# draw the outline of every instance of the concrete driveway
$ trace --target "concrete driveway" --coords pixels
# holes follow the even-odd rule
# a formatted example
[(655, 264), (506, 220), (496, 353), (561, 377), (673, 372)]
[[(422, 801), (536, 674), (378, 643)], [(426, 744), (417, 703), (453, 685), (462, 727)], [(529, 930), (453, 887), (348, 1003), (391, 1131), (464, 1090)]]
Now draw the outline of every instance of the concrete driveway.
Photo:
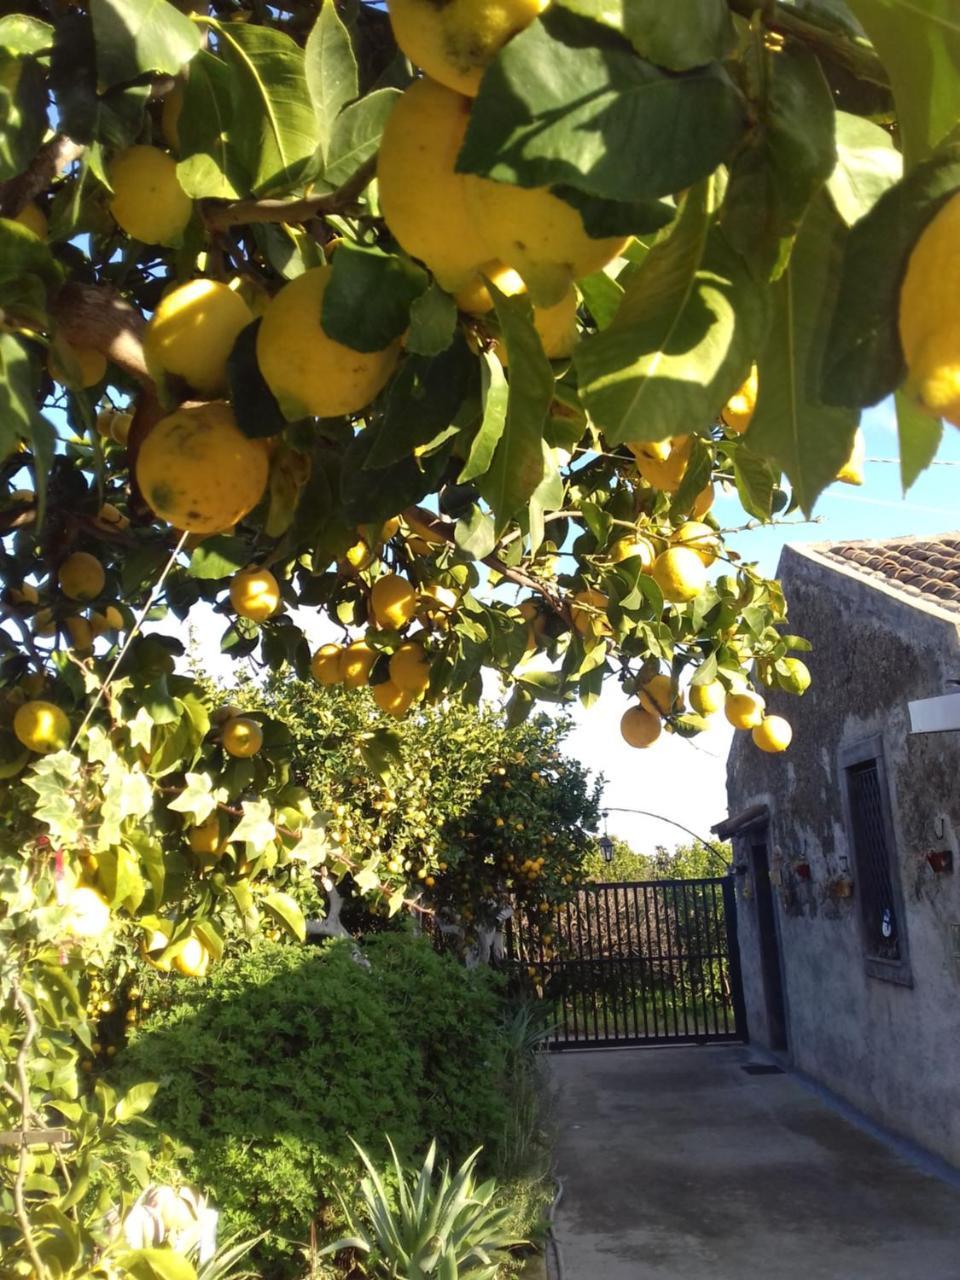
[(551, 1266), (556, 1280), (960, 1280), (960, 1178), (953, 1186), (857, 1126), (789, 1074), (747, 1074), (742, 1067), (763, 1060), (740, 1045), (559, 1053), (551, 1056), (549, 1070), (557, 1091), (558, 1171), (564, 1186), (554, 1225), (561, 1267)]

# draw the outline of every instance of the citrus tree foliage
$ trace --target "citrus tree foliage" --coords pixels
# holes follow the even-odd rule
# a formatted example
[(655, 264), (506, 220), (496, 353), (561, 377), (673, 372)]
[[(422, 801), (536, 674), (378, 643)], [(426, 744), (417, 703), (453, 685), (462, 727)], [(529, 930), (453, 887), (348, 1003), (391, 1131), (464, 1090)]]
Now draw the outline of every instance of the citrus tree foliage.
[[(327, 835), (361, 870), (343, 884), (363, 893), (365, 909), (389, 915), (414, 896), (438, 920), (427, 927), (456, 926), (470, 939), (477, 925), (492, 924), (504, 903), (515, 898), (539, 911), (563, 900), (577, 880), (597, 822), (599, 784), (590, 784), (587, 770), (560, 750), (570, 724), (541, 714), (509, 729), (499, 711), (458, 706), (430, 707), (390, 728), (384, 726), (368, 696), (295, 684), (275, 677), (258, 699), (292, 734), (291, 785), (280, 817), (294, 827), (302, 820), (294, 802), (305, 796), (329, 815)], [(330, 855), (324, 869), (337, 875), (336, 856)], [(387, 894), (369, 895), (382, 882)]]
[[(195, 13), (160, 0), (91, 0), (77, 5), (10, 9), (0, 21), (0, 422), (4, 680), (2, 990), (5, 1073), (0, 1221), (5, 1265), (13, 1274), (191, 1275), (183, 1258), (126, 1253), (88, 1193), (146, 1176), (123, 1136), (150, 1099), (89, 1086), (76, 1064), (89, 1051), (84, 986), (120, 936), (194, 977), (216, 962), (227, 918), (254, 930), (265, 917), (302, 932), (293, 882), (331, 856), (323, 819), (304, 804), (299, 825), (287, 827), (290, 731), (270, 715), (220, 716), (175, 664), (186, 620), (222, 615), (224, 651), (325, 683), (368, 684), (380, 710), (399, 718), (417, 698), (479, 700), (485, 668), (508, 685), (516, 723), (540, 700), (593, 702), (607, 678), (638, 694), (623, 735), (642, 748), (667, 729), (692, 735), (719, 706), (766, 751), (785, 747), (790, 727), (764, 710), (746, 672), (800, 693), (806, 681), (778, 588), (741, 562), (709, 512), (717, 484), (736, 490), (748, 516), (763, 521), (792, 505), (808, 511), (835, 476), (857, 480), (857, 423), (862, 409), (896, 392), (905, 485), (932, 460), (943, 419), (959, 418), (955, 311), (960, 33), (950, 0), (809, 0), (802, 6), (719, 0), (600, 7), (589, 0), (514, 5), (503, 26), (471, 25), (461, 6), (309, 4), (248, 8), (227, 0)], [(389, 902), (381, 868), (338, 852), (336, 868)], [(312, 656), (303, 611), (323, 615), (338, 637)]]
[(730, 845), (718, 845), (712, 848), (699, 841), (679, 845), (672, 849), (658, 845), (653, 855), (635, 851), (626, 841), (612, 836), (613, 854), (611, 862), (606, 862), (598, 851), (591, 852), (583, 864), (588, 879), (596, 882), (641, 881), (664, 879), (693, 879), (720, 876), (724, 875), (731, 856)]

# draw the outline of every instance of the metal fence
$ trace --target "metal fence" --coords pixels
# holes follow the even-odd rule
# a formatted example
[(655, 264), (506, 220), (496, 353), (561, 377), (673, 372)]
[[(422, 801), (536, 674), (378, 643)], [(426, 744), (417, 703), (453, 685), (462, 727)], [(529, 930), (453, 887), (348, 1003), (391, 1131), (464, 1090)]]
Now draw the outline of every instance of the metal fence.
[(736, 1040), (746, 1038), (736, 934), (736, 903), (730, 878), (588, 884), (552, 920), (549, 946), (539, 923), (519, 912), (506, 925), (506, 954), (514, 975), (545, 1003), (553, 1029), (552, 1047)]

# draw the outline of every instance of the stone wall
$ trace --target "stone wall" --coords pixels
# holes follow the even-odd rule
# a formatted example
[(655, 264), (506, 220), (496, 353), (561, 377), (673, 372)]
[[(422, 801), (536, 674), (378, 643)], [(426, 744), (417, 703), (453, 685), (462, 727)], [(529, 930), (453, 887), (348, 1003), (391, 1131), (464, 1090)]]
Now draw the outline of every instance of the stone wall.
[[(824, 559), (811, 549), (786, 547), (779, 568), (789, 606), (790, 631), (806, 636), (815, 646), (806, 659), (814, 680), (803, 699), (771, 693), (769, 708), (787, 716), (794, 728), (794, 743), (784, 756), (762, 756), (744, 733), (737, 735), (728, 762), (728, 809), (732, 816), (760, 802), (769, 806), (768, 850), (775, 883), (773, 893), (784, 983), (789, 1053), (794, 1065), (886, 1126), (960, 1166), (960, 872), (956, 835), (960, 830), (960, 731), (911, 736), (907, 701), (949, 693), (948, 679), (960, 679), (960, 619), (938, 607), (915, 603)], [(856, 862), (844, 818), (839, 752), (874, 735), (881, 735), (888, 779), (896, 861), (900, 872), (912, 985), (898, 985), (866, 974), (856, 885), (847, 897), (845, 880), (856, 877)], [(749, 869), (737, 875), (742, 963), (751, 1040), (768, 1045), (770, 1036), (764, 1004), (753, 877)], [(953, 847), (954, 872), (937, 875), (926, 859), (927, 852)], [(736, 860), (742, 867), (753, 835), (736, 840)]]

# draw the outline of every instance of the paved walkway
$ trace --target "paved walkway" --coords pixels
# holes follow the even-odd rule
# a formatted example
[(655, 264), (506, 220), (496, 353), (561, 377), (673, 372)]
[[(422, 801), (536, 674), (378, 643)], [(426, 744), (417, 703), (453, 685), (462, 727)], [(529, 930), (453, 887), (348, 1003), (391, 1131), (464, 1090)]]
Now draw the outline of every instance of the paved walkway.
[(759, 1059), (744, 1047), (713, 1046), (552, 1054), (549, 1069), (557, 1090), (558, 1167), (565, 1188), (554, 1223), (564, 1280), (960, 1280), (960, 1191), (903, 1158), (852, 1123), (788, 1074), (749, 1075), (741, 1068)]

